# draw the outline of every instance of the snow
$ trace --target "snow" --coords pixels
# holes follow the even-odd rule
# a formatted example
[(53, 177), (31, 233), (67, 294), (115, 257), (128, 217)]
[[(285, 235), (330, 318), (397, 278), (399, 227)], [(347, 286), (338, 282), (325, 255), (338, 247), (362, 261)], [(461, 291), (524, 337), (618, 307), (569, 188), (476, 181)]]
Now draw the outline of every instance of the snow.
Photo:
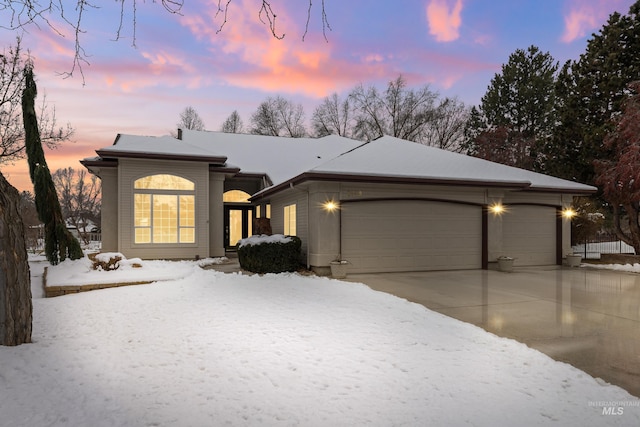
[(581, 193), (596, 192), (594, 187), (525, 170), (388, 136), (366, 143), (334, 135), (318, 138), (292, 138), (204, 131), (183, 130), (181, 140), (168, 136), (159, 137), (128, 135), (119, 135), (114, 145), (97, 150), (104, 157), (125, 153), (139, 155), (187, 156), (191, 159), (226, 161), (226, 166), (240, 168), (241, 173), (266, 175), (274, 186), (293, 180), (305, 173), (413, 178), (429, 181), (454, 183), (479, 182), (502, 186)]
[[(587, 426), (640, 424), (639, 401), (618, 387), (607, 384), (514, 341), (498, 337), (472, 325), (443, 316), (414, 303), (369, 289), (365, 285), (291, 273), (259, 275), (226, 274), (200, 268), (197, 262), (145, 261), (142, 268), (107, 272), (76, 270), (79, 260), (54, 269), (62, 281), (119, 275), (126, 270), (128, 280), (137, 281), (137, 269), (150, 277), (158, 271), (176, 271), (173, 279), (144, 286), (131, 286), (45, 299), (34, 297), (33, 344), (0, 348), (0, 425), (7, 426), (150, 426), (271, 425), (275, 426), (426, 425), (562, 425)], [(623, 415), (603, 415), (603, 405), (623, 408)], [(40, 287), (35, 274), (33, 288)]]
[(214, 152), (219, 155), (227, 156), (229, 163), (240, 167), (242, 172), (267, 174), (274, 186), (309, 170), (322, 163), (356, 147), (360, 146), (362, 142), (334, 135), (330, 135), (322, 138), (291, 138), (260, 135), (238, 134), (233, 134), (218, 132), (183, 130), (182, 140), (194, 146)]
[(580, 267), (603, 269), (605, 269), (617, 271), (635, 273), (640, 273), (640, 263), (630, 264), (596, 264), (582, 263)]
[[(79, 260), (66, 260), (55, 266), (48, 266), (46, 287), (63, 286), (77, 286), (99, 284), (126, 283), (130, 282), (134, 283), (173, 280), (183, 278), (194, 269), (194, 263), (190, 261), (182, 261), (170, 262), (159, 260), (142, 260), (138, 258), (126, 259), (121, 253), (105, 253), (95, 257), (106, 261), (115, 256), (119, 256), (123, 259), (118, 262), (119, 269), (111, 271), (93, 270), (93, 262), (86, 257)], [(205, 265), (219, 263), (221, 259), (209, 259), (200, 261), (197, 265), (203, 266)]]
[(287, 243), (292, 241), (291, 237), (280, 234), (276, 234), (272, 235), (255, 235), (239, 240), (239, 247), (257, 245), (268, 243)]
[(315, 167), (312, 171), (318, 173), (351, 174), (405, 177), (456, 182), (473, 181), (528, 187), (532, 189), (550, 189), (583, 192), (596, 192), (595, 187), (553, 177), (473, 157), (388, 136), (384, 136)]

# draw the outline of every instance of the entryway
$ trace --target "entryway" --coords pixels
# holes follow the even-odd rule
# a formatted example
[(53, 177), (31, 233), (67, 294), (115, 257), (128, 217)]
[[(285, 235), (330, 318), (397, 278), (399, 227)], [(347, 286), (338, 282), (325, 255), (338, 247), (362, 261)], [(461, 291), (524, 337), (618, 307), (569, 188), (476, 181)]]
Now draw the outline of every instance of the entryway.
[(234, 250), (239, 240), (248, 237), (252, 234), (252, 228), (255, 209), (253, 206), (241, 205), (224, 205), (224, 241), (225, 249), (230, 250)]

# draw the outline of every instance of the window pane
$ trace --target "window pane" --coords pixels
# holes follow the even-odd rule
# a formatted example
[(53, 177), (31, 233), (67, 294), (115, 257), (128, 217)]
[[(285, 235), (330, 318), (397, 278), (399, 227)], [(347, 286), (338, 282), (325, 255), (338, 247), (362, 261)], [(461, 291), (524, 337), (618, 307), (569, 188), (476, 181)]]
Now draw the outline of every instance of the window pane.
[(134, 182), (134, 189), (153, 189), (176, 190), (185, 190), (192, 191), (196, 188), (194, 182), (178, 176), (166, 174), (160, 174), (156, 175), (151, 175), (139, 179)]
[(291, 206), (289, 222), (290, 226), (289, 227), (289, 235), (293, 235), (292, 236), (296, 235), (297, 230), (296, 229), (297, 223), (296, 204), (292, 205)]
[(292, 204), (284, 207), (284, 235), (296, 235), (296, 205)]
[(193, 228), (181, 228), (180, 231), (180, 243), (195, 243), (195, 229)]
[(135, 243), (138, 244), (151, 243), (151, 229), (149, 228), (136, 228), (135, 231)]
[(244, 191), (238, 190), (228, 190), (223, 195), (223, 202), (248, 203), (250, 195)]
[(178, 239), (177, 232), (177, 196), (173, 195), (153, 195), (153, 243), (177, 243)]
[(180, 227), (195, 227), (195, 196), (179, 196), (180, 208)]
[(150, 205), (151, 196), (148, 194), (134, 194), (134, 226), (138, 227), (140, 226), (147, 227), (151, 225), (151, 209), (150, 211), (151, 203)]

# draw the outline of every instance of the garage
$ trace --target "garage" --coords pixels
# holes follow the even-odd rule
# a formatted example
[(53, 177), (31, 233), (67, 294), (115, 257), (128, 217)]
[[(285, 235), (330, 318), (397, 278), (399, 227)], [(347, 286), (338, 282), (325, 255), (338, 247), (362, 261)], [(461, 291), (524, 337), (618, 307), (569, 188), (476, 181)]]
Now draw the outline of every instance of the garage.
[(550, 265), (556, 264), (557, 226), (557, 212), (556, 207), (524, 205), (511, 205), (506, 212), (502, 215), (503, 253), (516, 259), (514, 265), (519, 266)]
[(448, 202), (417, 200), (380, 200), (378, 201), (360, 201), (353, 203), (344, 203), (341, 212), (341, 244), (342, 256), (351, 263), (349, 271), (355, 273), (472, 269), (481, 268), (482, 258), (482, 210), (480, 206)]

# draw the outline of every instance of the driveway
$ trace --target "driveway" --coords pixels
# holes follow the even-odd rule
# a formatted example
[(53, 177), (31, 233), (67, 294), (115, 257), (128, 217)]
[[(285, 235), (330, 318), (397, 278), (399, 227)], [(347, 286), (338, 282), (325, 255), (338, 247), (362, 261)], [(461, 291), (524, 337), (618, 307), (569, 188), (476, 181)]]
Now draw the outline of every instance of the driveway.
[(389, 293), (423, 305), (432, 310), (478, 326), (497, 335), (517, 340), (548, 355), (556, 360), (566, 362), (594, 376), (619, 386), (640, 398), (640, 275), (587, 268), (549, 267), (516, 268), (510, 273), (480, 270), (369, 274), (353, 274), (348, 276), (349, 281), (364, 283), (373, 289)]

